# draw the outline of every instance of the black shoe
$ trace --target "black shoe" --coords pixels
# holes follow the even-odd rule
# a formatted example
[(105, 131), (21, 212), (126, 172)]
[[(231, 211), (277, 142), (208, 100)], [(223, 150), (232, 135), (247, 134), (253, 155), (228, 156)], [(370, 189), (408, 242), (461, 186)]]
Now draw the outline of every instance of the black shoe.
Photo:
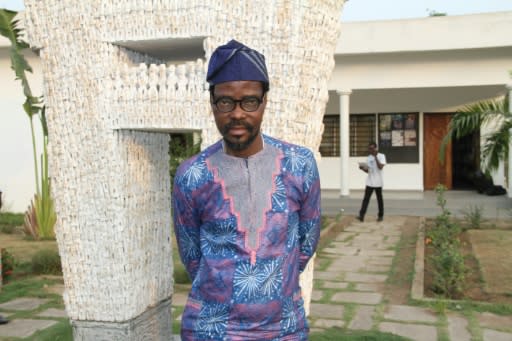
[(364, 222), (364, 217), (360, 216), (358, 216), (355, 218), (361, 222)]
[(378, 217), (377, 221), (379, 222), (383, 221), (383, 217)]
[(4, 318), (1, 314), (0, 316), (0, 325), (2, 324), (6, 324), (10, 321), (6, 318)]

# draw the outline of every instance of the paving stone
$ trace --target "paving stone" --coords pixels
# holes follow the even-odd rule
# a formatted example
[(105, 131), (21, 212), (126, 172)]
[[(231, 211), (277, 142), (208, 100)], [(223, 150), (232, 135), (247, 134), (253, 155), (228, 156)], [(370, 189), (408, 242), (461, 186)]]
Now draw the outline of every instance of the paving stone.
[(337, 293), (332, 296), (331, 300), (337, 302), (346, 302), (350, 303), (369, 304), (377, 304), (381, 302), (382, 298), (382, 294), (378, 293), (360, 292), (356, 292), (353, 291), (349, 292), (341, 292)]
[(342, 246), (332, 245), (337, 243), (333, 243), (328, 247), (323, 249), (322, 252), (340, 255), (344, 255), (351, 256), (358, 254), (360, 250), (360, 248), (351, 246)]
[(384, 315), (384, 318), (389, 320), (410, 321), (422, 322), (433, 323), (437, 322), (437, 316), (429, 310), (424, 308), (401, 305), (389, 305), (387, 310)]
[(373, 320), (372, 318), (375, 311), (375, 307), (371, 306), (358, 306), (353, 319), (352, 320), (349, 325), (349, 329), (362, 330), (368, 330), (372, 329), (373, 324)]
[(371, 232), (371, 230), (366, 227), (362, 226), (366, 223), (355, 222), (353, 223), (344, 229), (344, 231), (348, 232), (365, 233)]
[(372, 250), (377, 248), (379, 244), (379, 242), (378, 241), (360, 240), (354, 240), (352, 244), (353, 246), (361, 248), (360, 254), (364, 254), (362, 253), (367, 250)]
[(387, 273), (389, 272), (391, 267), (387, 265), (367, 265), (362, 269), (366, 272), (377, 273)]
[(324, 294), (323, 291), (319, 290), (313, 290), (312, 293), (311, 298), (314, 302), (315, 301), (321, 300)]
[(12, 337), (25, 338), (30, 336), (36, 332), (36, 331), (48, 328), (57, 323), (59, 321), (49, 320), (21, 319), (15, 319), (6, 324), (0, 326), (0, 337)]
[(11, 310), (20, 310), (24, 311), (33, 310), (37, 308), (41, 305), (49, 301), (48, 299), (30, 298), (19, 298), (0, 304), (0, 309)]
[(344, 282), (335, 282), (325, 281), (323, 284), (323, 288), (332, 289), (345, 289), (348, 287), (348, 283)]
[(44, 317), (51, 317), (62, 318), (66, 318), (68, 317), (66, 312), (64, 309), (60, 309), (50, 308), (46, 310), (37, 314), (37, 316)]
[(458, 314), (451, 313), (447, 315), (448, 325), (448, 331), (450, 340), (463, 341), (471, 341), (471, 335), (468, 330), (468, 322), (465, 318)]
[(379, 242), (379, 243), (383, 242), (385, 236), (379, 233), (362, 233), (355, 237), (354, 237), (353, 241), (366, 241)]
[(380, 283), (385, 282), (387, 277), (386, 275), (378, 274), (367, 274), (351, 272), (349, 272), (345, 274), (345, 280), (349, 282), (354, 282), (375, 283)]
[(486, 341), (512, 341), (512, 333), (509, 333), (497, 331), (489, 329), (484, 329), (483, 332), (483, 340)]
[(393, 258), (391, 257), (369, 257), (367, 263), (373, 265), (391, 265), (393, 260)]
[(312, 303), (310, 307), (310, 315), (315, 318), (336, 319), (343, 319), (344, 309), (343, 305), (328, 304)]
[(363, 291), (378, 292), (382, 289), (381, 285), (380, 285), (376, 283), (357, 283), (355, 286), (355, 290), (359, 291)]
[(363, 250), (361, 251), (361, 255), (380, 256), (389, 256), (393, 257), (395, 255), (395, 251), (393, 250), (372, 250), (366, 249), (368, 250)]
[(350, 239), (356, 235), (358, 234), (354, 232), (347, 232), (345, 231), (340, 233), (335, 237), (336, 242), (337, 241), (345, 241), (349, 239)]
[(334, 281), (338, 280), (342, 281), (342, 277), (340, 273), (339, 272), (325, 271), (315, 271), (314, 273), (314, 277), (315, 279), (324, 280)]
[(328, 271), (340, 272), (341, 271), (357, 271), (365, 267), (365, 261), (364, 257), (352, 256), (342, 256), (331, 263), (328, 267)]
[(315, 321), (314, 326), (318, 328), (326, 328), (337, 327), (341, 328), (344, 327), (344, 323), (345, 324), (343, 320), (335, 320), (323, 319), (319, 319)]
[(174, 293), (172, 297), (172, 305), (175, 306), (185, 306), (188, 298), (188, 294), (182, 293)]
[(436, 327), (432, 326), (413, 324), (396, 323), (388, 322), (384, 322), (379, 325), (379, 330), (383, 332), (387, 332), (409, 338), (415, 341), (437, 341), (437, 331)]
[(512, 329), (512, 316), (502, 316), (494, 314), (487, 312), (483, 313), (479, 313), (476, 315), (480, 325), (483, 327), (489, 327), (487, 328), (497, 329), (501, 328), (505, 326), (510, 326)]

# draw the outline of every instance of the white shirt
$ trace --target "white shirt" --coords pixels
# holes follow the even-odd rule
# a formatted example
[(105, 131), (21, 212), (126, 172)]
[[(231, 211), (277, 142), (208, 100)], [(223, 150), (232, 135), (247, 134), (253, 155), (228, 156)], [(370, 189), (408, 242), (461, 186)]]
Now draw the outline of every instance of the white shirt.
[[(369, 155), (367, 159), (368, 169), (368, 175), (366, 181), (366, 185), (372, 187), (383, 187), (383, 179), (382, 175), (383, 171), (378, 167), (374, 155)], [(377, 153), (377, 157), (379, 161), (382, 165), (386, 165), (386, 159), (385, 155), (381, 153)]]

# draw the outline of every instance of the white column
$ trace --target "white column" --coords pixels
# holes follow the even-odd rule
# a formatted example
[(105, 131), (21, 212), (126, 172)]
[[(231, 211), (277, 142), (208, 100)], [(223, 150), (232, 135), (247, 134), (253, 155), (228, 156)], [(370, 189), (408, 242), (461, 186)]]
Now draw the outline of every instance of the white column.
[(343, 90), (338, 90), (336, 91), (339, 96), (340, 104), (339, 108), (340, 110), (340, 157), (340, 173), (341, 177), (340, 186), (340, 196), (348, 196), (349, 194), (349, 123), (350, 105), (349, 107), (350, 95), (353, 92), (349, 89), (345, 89)]
[[(512, 197), (512, 141), (509, 141), (509, 145), (508, 164), (507, 181), (508, 193), (508, 197)], [(508, 91), (508, 96), (509, 104), (508, 111), (512, 113), (512, 82), (511, 84), (507, 84), (506, 87)], [(509, 132), (512, 137), (512, 128)]]

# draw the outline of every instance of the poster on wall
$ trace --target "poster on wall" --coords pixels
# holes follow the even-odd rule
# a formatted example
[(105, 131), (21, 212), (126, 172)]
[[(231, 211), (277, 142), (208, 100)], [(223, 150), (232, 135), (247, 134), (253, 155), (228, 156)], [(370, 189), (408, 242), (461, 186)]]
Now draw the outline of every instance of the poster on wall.
[(392, 145), (391, 140), (391, 131), (381, 131), (380, 134), (380, 146), (383, 147), (389, 147)]
[(379, 146), (382, 152), (386, 154), (388, 162), (397, 163), (417, 163), (419, 160), (418, 140), (419, 136), (419, 113), (383, 113), (378, 115), (378, 132)]
[(392, 132), (391, 139), (391, 143), (392, 147), (399, 147), (404, 146), (404, 131), (402, 130), (393, 130)]
[(391, 130), (391, 115), (381, 115), (379, 121), (379, 128), (381, 132), (387, 132)]
[(416, 130), (405, 130), (404, 133), (404, 146), (416, 146), (417, 142), (416, 134)]
[(403, 128), (403, 123), (404, 115), (400, 114), (397, 114), (392, 116), (392, 129), (395, 130), (402, 130)]
[(416, 115), (414, 114), (407, 114), (405, 120), (405, 127), (403, 127), (407, 130), (415, 130), (416, 128)]

